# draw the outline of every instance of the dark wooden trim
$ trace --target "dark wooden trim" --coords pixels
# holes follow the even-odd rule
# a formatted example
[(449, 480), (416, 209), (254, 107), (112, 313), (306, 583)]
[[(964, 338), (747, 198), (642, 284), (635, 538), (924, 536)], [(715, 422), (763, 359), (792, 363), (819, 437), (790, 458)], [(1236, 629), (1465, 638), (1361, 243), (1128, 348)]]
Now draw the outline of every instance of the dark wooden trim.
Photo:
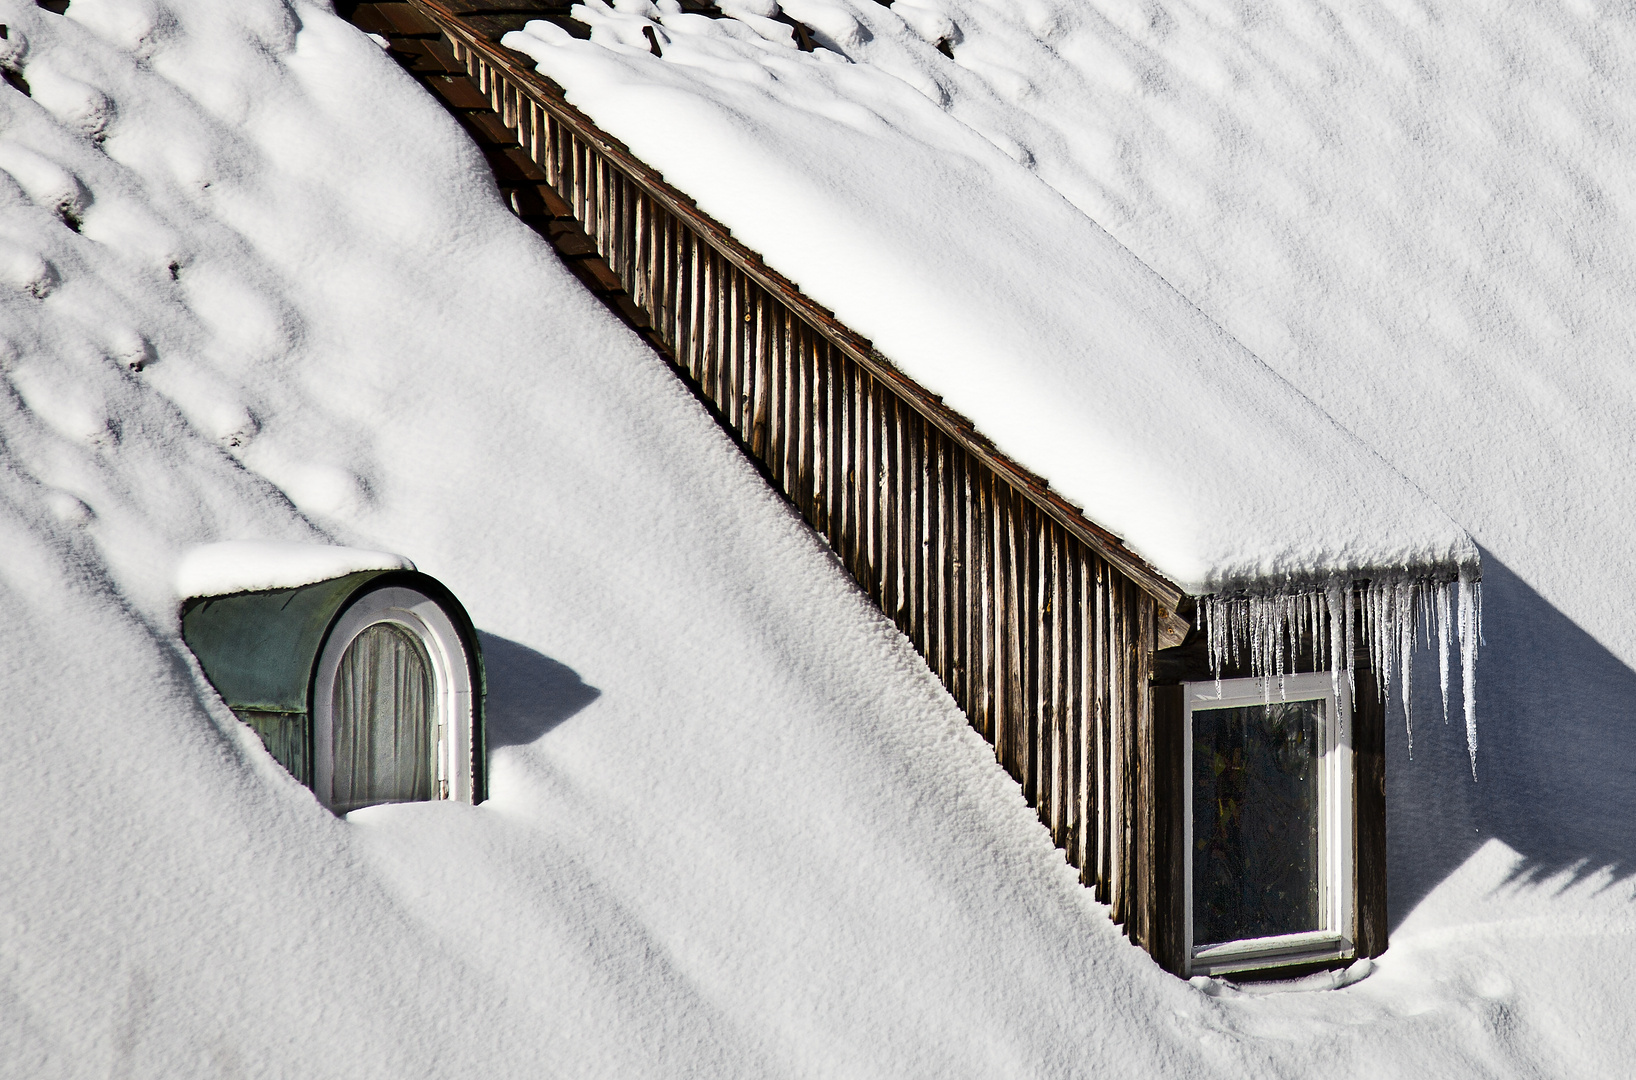
[(1184, 923), (1187, 891), (1192, 886), (1185, 876), (1185, 821), (1191, 805), (1191, 793), (1185, 788), (1185, 757), (1190, 750), (1190, 733), (1187, 729), (1183, 687), (1175, 685), (1153, 688), (1154, 771), (1156, 779), (1154, 890), (1155, 898), (1153, 945), (1149, 948), (1159, 965), (1180, 976), (1187, 971), (1187, 929)]
[(1354, 687), (1352, 717), (1352, 743), (1354, 767), (1354, 939), (1358, 957), (1380, 956), (1388, 946), (1385, 763), (1385, 704), (1378, 679), (1366, 650), (1360, 648), (1354, 659)]
[[(1200, 627), (1191, 627), (1179, 646), (1155, 650), (1153, 684), (1158, 685), (1172, 685), (1184, 682), (1200, 682), (1215, 679), (1218, 673), (1212, 668), (1205, 634)], [(1319, 654), (1314, 647), (1313, 634), (1308, 631), (1290, 661), (1288, 670), (1291, 674), (1329, 671), (1329, 657)], [(1227, 662), (1218, 675), (1224, 679), (1254, 677), (1247, 657), (1241, 656), (1237, 663)]]

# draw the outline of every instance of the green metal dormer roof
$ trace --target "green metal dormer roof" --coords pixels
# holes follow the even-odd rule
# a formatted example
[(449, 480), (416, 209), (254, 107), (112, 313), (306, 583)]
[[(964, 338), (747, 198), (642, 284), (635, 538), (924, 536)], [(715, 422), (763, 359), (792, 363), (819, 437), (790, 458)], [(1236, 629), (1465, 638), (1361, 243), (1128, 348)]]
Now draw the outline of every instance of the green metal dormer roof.
[(188, 599), (182, 609), (182, 635), (213, 685), (232, 709), (272, 712), (308, 712), (310, 689), (320, 652), (334, 622), (355, 598), (372, 589), (399, 585), (416, 590), (438, 601), (454, 622), (466, 644), (472, 664), (472, 683), (479, 700), (487, 691), (476, 634), (462, 606), (437, 580), (413, 570), (368, 570), (300, 587)]
[(473, 748), (472, 779), (476, 802), (486, 796), (486, 740), (483, 719), (486, 679), (481, 650), (473, 625), (460, 602), (437, 580), (412, 569), (371, 569), (301, 586), (185, 599), (181, 611), (182, 637), (199, 661), (205, 675), (235, 715), (255, 729), (274, 757), (305, 784), (311, 786), (311, 699), (319, 658), (336, 623), (353, 603), (378, 588), (405, 587), (434, 600), (447, 615), (461, 639), (468, 662), (468, 675), (473, 692)]
[(231, 708), (273, 712), (308, 712), (310, 687), (320, 650), (334, 620), (356, 593), (380, 578), (400, 571), (362, 571), (324, 582), (293, 588), (187, 600), (182, 613), (182, 634), (213, 685)]

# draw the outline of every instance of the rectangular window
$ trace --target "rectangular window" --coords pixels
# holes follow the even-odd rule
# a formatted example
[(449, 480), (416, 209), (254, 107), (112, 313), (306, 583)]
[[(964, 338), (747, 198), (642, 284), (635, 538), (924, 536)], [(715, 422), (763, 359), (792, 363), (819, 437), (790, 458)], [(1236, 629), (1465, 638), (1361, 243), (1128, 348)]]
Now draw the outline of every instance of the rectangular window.
[(1350, 936), (1353, 883), (1353, 775), (1350, 732), (1350, 697), (1344, 677), (1337, 689), (1330, 673), (1290, 675), (1281, 680), (1245, 679), (1197, 682), (1185, 684), (1186, 727), (1190, 745), (1184, 756), (1186, 802), (1185, 865), (1187, 955), (1191, 974), (1214, 974), (1348, 958), (1355, 952)]

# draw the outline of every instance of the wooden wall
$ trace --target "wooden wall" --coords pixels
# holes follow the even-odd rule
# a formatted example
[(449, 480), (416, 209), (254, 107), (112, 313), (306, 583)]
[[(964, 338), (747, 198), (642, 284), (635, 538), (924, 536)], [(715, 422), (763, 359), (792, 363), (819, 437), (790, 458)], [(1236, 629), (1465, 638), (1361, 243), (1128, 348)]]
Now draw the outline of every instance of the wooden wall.
[[(1164, 936), (1172, 895), (1159, 896), (1164, 843), (1158, 805), (1157, 746), (1150, 686), (1150, 659), (1160, 646), (1179, 644), (1189, 624), (1176, 613), (1184, 594), (993, 445), (763, 262), (565, 101), (559, 89), (438, 0), (358, 6), (384, 33), (407, 33), (418, 62), (433, 65), (428, 85), (450, 103), (469, 91), (439, 86), (442, 56), (470, 81), (512, 144), (499, 145), (490, 120), (471, 121), (515, 208), (529, 220), (522, 200), (555, 209), (540, 230), (567, 252), (560, 228), (568, 217), (604, 268), (581, 272), (664, 356), (775, 486), (829, 543), (853, 577), (917, 648), (1016, 781), (1059, 847), (1134, 940), (1152, 951)], [(408, 8), (441, 38), (415, 33)]]

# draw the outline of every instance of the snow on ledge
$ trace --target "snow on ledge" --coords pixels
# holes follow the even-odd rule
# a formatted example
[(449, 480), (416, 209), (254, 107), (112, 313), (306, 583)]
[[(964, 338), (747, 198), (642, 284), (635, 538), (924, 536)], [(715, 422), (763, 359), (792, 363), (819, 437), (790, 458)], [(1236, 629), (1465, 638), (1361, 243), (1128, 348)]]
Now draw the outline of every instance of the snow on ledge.
[(365, 570), (415, 570), (414, 563), (401, 555), (341, 546), (274, 540), (237, 540), (198, 545), (184, 554), (175, 571), (174, 582), (178, 597), (186, 598), (297, 587)]

